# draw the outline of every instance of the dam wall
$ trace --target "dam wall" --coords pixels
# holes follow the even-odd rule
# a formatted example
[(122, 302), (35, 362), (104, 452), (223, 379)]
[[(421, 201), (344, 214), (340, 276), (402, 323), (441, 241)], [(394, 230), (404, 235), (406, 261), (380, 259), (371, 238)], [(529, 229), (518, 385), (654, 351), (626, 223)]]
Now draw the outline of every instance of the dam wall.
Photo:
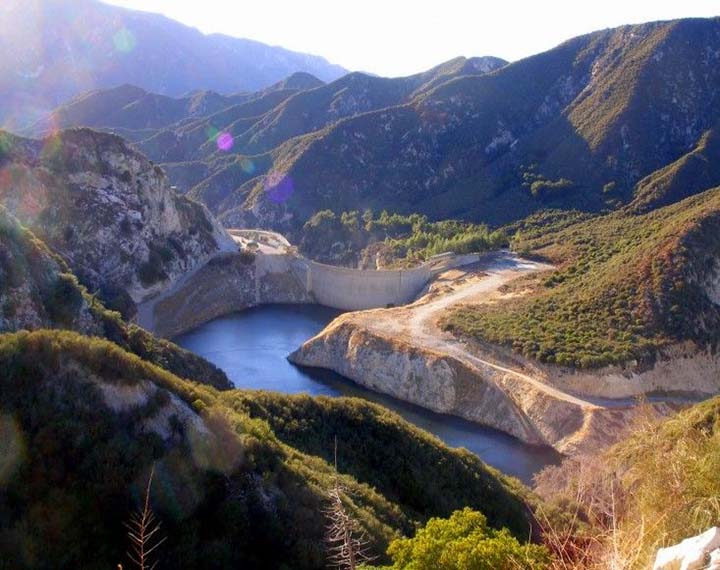
[(451, 254), (439, 256), (418, 267), (406, 270), (361, 270), (331, 266), (311, 261), (288, 252), (279, 251), (271, 254), (259, 252), (251, 261), (239, 253), (222, 253), (176, 282), (161, 294), (139, 305), (137, 322), (146, 329), (166, 338), (170, 338), (212, 319), (259, 305), (279, 303), (316, 303), (344, 311), (349, 311), (402, 305), (414, 300), (434, 275), (451, 268), (476, 262), (480, 257), (476, 255), (455, 256)]
[(294, 273), (304, 284), (307, 293), (320, 304), (333, 308), (349, 311), (404, 305), (414, 300), (434, 275), (449, 269), (477, 262), (480, 255), (472, 254), (457, 256), (449, 253), (432, 259), (417, 267), (409, 269), (387, 270), (365, 270), (346, 268), (327, 265), (302, 258), (296, 258), (290, 261)]
[(252, 243), (257, 252), (256, 265), (257, 269), (256, 280), (260, 280), (266, 275), (286, 272), (295, 278), (308, 296), (319, 304), (340, 310), (351, 311), (403, 305), (413, 301), (435, 275), (449, 269), (478, 262), (481, 257), (477, 254), (456, 255), (450, 252), (434, 256), (419, 266), (407, 269), (356, 269), (333, 266), (306, 259), (297, 252), (283, 235), (272, 231), (253, 229), (230, 229), (229, 232), (242, 248)]

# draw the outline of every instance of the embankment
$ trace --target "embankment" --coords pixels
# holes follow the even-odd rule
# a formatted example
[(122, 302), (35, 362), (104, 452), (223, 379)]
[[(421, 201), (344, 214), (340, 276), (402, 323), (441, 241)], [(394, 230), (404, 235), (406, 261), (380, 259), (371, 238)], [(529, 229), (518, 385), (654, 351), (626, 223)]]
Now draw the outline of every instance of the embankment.
[[(606, 446), (616, 440), (637, 414), (638, 408), (633, 400), (600, 401), (595, 399), (585, 399), (553, 389), (518, 372), (468, 355), (437, 351), (420, 343), (405, 341), (378, 332), (355, 322), (353, 313), (340, 317), (321, 333), (290, 356), (291, 361), (300, 365), (330, 369), (368, 388), (440, 413), (450, 414), (503, 431), (529, 444), (550, 446), (563, 453), (575, 454)], [(651, 405), (661, 414), (667, 414), (677, 407), (674, 403), (655, 402)]]

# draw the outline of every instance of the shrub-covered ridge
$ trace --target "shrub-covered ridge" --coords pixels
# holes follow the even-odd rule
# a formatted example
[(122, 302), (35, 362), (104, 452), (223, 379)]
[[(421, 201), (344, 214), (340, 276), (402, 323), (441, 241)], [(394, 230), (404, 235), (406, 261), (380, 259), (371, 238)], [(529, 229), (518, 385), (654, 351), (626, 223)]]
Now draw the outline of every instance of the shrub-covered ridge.
[[(11, 568), (108, 568), (123, 560), (126, 543), (122, 524), (142, 493), (152, 465), (157, 475), (151, 502), (168, 538), (161, 551), (162, 568), (317, 568), (324, 565), (323, 537), (326, 524), (321, 513), (336, 475), (326, 459), (287, 442), (265, 420), (246, 414), (245, 409), (253, 406), (254, 395), (225, 393), (181, 379), (102, 339), (84, 337), (67, 331), (40, 331), (0, 335), (0, 426), (6, 451), (0, 466), (3, 497), (0, 501), (0, 554)], [(390, 422), (402, 441), (420, 440), (411, 450), (396, 445), (394, 453), (407, 462), (454, 464), (468, 487), (464, 496), (480, 511), (487, 503), (491, 525), (511, 527), (523, 539), (528, 528), (519, 495), (476, 460), (446, 447), (369, 404), (334, 402), (338, 417), (360, 415), (355, 424), (360, 432), (381, 433), (373, 424)], [(372, 488), (384, 475), (368, 469), (363, 459), (353, 455), (339, 470), (347, 507), (370, 538), (374, 553), (381, 554), (391, 539), (413, 531), (415, 524), (446, 510), (427, 485), (415, 488), (413, 509), (381, 489)], [(317, 424), (303, 434), (307, 449), (322, 449), (328, 437)], [(492, 509), (490, 489), (496, 489), (516, 508)], [(371, 456), (392, 443), (374, 436), (366, 439), (366, 451)], [(452, 486), (451, 476), (436, 468), (436, 484)], [(273, 396), (263, 395), (257, 404), (270, 406)], [(339, 433), (339, 453), (342, 460), (345, 447)], [(414, 455), (423, 446), (429, 455)], [(331, 407), (321, 401), (309, 407)]]
[(711, 295), (720, 273), (720, 187), (661, 209), (640, 215), (629, 210), (595, 218), (555, 230), (552, 225), (535, 230), (531, 227), (521, 230), (512, 244), (517, 250), (543, 256), (557, 263), (558, 271), (542, 277), (533, 293), (488, 306), (464, 307), (453, 312), (443, 323), (446, 329), (483, 340), (507, 345), (527, 356), (545, 362), (586, 368), (653, 358), (658, 350), (670, 344), (688, 340), (703, 346), (716, 345), (720, 328), (720, 307)]

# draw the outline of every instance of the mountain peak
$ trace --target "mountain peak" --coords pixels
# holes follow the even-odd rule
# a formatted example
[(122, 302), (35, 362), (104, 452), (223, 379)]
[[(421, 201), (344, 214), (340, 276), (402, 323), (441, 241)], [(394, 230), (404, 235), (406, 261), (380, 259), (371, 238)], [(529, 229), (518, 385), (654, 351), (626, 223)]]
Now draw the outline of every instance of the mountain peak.
[(321, 80), (312, 74), (307, 72), (300, 71), (292, 74), (288, 77), (281, 81), (276, 83), (269, 88), (270, 90), (291, 89), (308, 90), (325, 85), (325, 82)]

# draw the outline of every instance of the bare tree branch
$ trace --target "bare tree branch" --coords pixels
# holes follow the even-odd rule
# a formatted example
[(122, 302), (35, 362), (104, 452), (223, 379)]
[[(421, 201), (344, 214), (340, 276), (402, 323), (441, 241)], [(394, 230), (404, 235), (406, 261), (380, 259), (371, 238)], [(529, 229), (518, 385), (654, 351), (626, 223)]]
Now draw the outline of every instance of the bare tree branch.
[(166, 537), (160, 538), (156, 537), (161, 527), (150, 506), (150, 497), (152, 481), (154, 476), (154, 466), (150, 474), (146, 489), (144, 505), (142, 509), (132, 514), (129, 521), (125, 525), (128, 530), (127, 535), (130, 541), (130, 549), (127, 553), (128, 558), (138, 570), (154, 570), (159, 562), (152, 562), (150, 555), (165, 542)]
[(343, 505), (342, 496), (344, 490), (340, 484), (337, 466), (337, 438), (335, 438), (335, 482), (333, 488), (328, 492), (329, 506), (324, 511), (328, 524), (326, 530), (326, 544), (328, 560), (332, 566), (341, 570), (356, 570), (361, 564), (371, 561), (368, 551), (369, 542), (357, 522), (348, 513)]

